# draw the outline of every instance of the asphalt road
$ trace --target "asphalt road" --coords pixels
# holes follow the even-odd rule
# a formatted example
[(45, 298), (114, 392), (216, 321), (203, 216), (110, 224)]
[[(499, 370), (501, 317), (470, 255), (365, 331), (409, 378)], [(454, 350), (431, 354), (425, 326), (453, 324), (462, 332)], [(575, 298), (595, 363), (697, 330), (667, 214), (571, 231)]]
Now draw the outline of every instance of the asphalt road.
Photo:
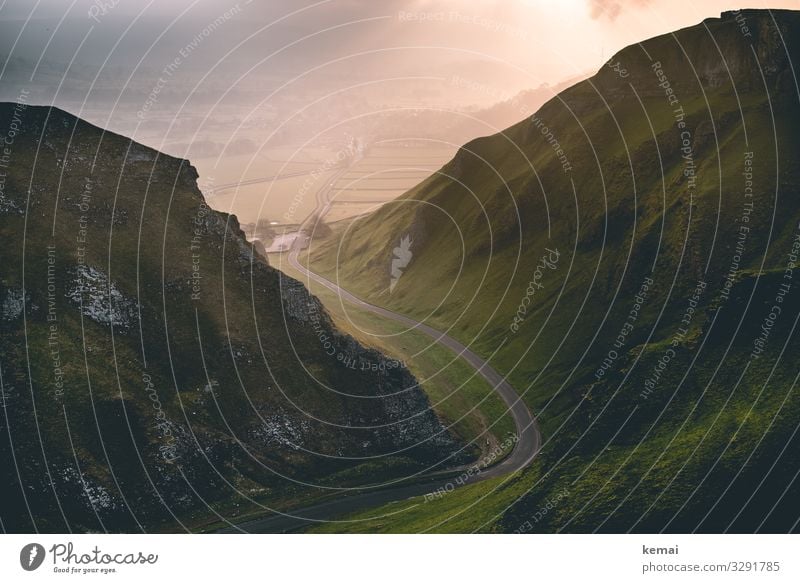
[(364, 301), (325, 278), (305, 268), (298, 260), (299, 250), (308, 243), (301, 235), (296, 241), (294, 246), (288, 257), (290, 265), (304, 275), (334, 292), (343, 300), (365, 310), (395, 321), (428, 335), (438, 343), (448, 348), (472, 366), (483, 378), (487, 380), (506, 405), (511, 413), (519, 440), (509, 456), (501, 463), (485, 470), (480, 474), (482, 479), (510, 473), (521, 469), (529, 465), (540, 448), (540, 435), (537, 422), (527, 406), (507, 380), (495, 370), (481, 357), (453, 338), (424, 323)]
[[(459, 484), (471, 483), (520, 471), (533, 461), (541, 445), (541, 437), (537, 421), (516, 391), (501, 374), (496, 371), (481, 357), (453, 338), (425, 324), (403, 315), (366, 302), (323, 277), (306, 269), (298, 260), (299, 252), (308, 245), (307, 225), (303, 224), (288, 257), (291, 266), (310, 279), (334, 292), (344, 301), (422, 332), (448, 348), (472, 366), (493, 388), (511, 413), (518, 439), (511, 453), (499, 463), (468, 475), (456, 469), (446, 475), (442, 472), (436, 472), (423, 482), (418, 479), (413, 483), (378, 489), (354, 489), (348, 494), (287, 513), (278, 513), (244, 522), (220, 532), (239, 532), (262, 533), (289, 532), (320, 522), (330, 522), (343, 515), (432, 492), (445, 487), (449, 490), (457, 485), (454, 478), (459, 477)], [(330, 208), (330, 194), (339, 172), (317, 192), (317, 212), (313, 215), (323, 217)]]

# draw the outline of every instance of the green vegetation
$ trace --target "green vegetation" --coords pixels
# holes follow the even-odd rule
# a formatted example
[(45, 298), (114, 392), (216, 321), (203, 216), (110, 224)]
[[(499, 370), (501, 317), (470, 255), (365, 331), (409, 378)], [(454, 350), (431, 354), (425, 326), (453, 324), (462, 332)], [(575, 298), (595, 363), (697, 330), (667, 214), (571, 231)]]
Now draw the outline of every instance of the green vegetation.
[[(322, 306), (303, 286), (268, 266), (246, 241), (235, 217), (210, 210), (196, 186), (196, 173), (190, 165), (93, 126), (57, 109), (0, 104), (0, 135), (13, 135), (10, 153), (3, 158), (3, 187), (0, 193), (0, 322), (0, 385), (2, 389), (0, 460), (8, 471), (0, 486), (0, 515), (5, 532), (126, 531), (172, 531), (204, 527), (223, 518), (236, 518), (269, 508), (284, 508), (330, 496), (340, 488), (379, 483), (414, 473), (442, 460), (444, 467), (464, 462), (463, 445), (439, 422), (413, 376), (403, 368), (385, 369), (386, 357), (336, 330)], [(350, 370), (332, 365), (328, 348), (371, 366)]]
[(396, 502), (345, 517), (341, 517), (329, 523), (311, 528), (307, 532), (330, 533), (340, 532), (401, 533), (484, 533), (497, 531), (493, 526), (506, 510), (534, 484), (534, 474), (529, 472), (523, 476), (494, 478), (456, 489), (437, 498), (416, 497)]
[[(313, 243), (302, 259), (314, 270), (371, 302), (428, 322), (484, 354), (517, 387), (540, 421), (545, 442), (526, 495), (488, 528), (514, 532), (528, 520), (536, 531), (722, 531), (789, 531), (799, 516), (795, 425), (800, 412), (792, 358), (799, 347), (794, 328), (800, 308), (800, 287), (794, 267), (800, 210), (800, 141), (796, 132), (800, 111), (791, 65), (800, 55), (800, 15), (786, 11), (746, 11), (752, 37), (744, 37), (731, 14), (629, 47), (610, 59), (624, 68), (624, 77), (610, 66), (561, 93), (531, 117), (499, 134), (469, 142), (443, 170), (371, 216), (334, 225), (334, 236)], [(409, 235), (413, 256), (391, 294), (387, 293), (394, 247)], [(420, 522), (397, 522), (400, 531), (444, 521), (453, 508), (444, 502), (416, 508)], [(479, 517), (494, 515), (491, 495), (473, 507)], [(459, 497), (479, 496), (482, 484), (457, 493)], [(552, 510), (532, 521), (549, 502)], [(706, 285), (693, 304), (699, 281)]]
[(419, 382), (429, 399), (433, 408), (448, 427), (464, 442), (485, 453), (491, 450), (508, 435), (514, 433), (514, 426), (505, 406), (487, 382), (471, 367), (449, 350), (433, 342), (430, 337), (420, 332), (409, 330), (400, 324), (351, 304), (345, 305), (335, 293), (293, 269), (285, 257), (281, 256), (272, 260), (277, 268), (306, 285), (313, 294), (321, 300), (332, 317), (337, 328), (359, 340), (364, 345), (374, 348), (394, 361), (408, 368)]

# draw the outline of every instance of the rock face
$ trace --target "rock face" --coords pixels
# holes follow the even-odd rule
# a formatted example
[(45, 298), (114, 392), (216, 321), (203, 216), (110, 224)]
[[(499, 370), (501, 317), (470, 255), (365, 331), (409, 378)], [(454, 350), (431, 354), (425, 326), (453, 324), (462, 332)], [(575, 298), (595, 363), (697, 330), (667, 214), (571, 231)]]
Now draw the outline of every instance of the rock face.
[(65, 295), (71, 302), (79, 307), (82, 314), (97, 323), (111, 326), (120, 331), (126, 331), (130, 329), (137, 314), (136, 304), (133, 299), (125, 297), (113, 282), (109, 280), (104, 272), (92, 266), (79, 265), (71, 272), (72, 280)]
[(335, 330), (323, 307), (303, 286), (270, 267), (246, 241), (235, 217), (209, 209), (196, 185), (197, 174), (187, 161), (176, 159), (101, 130), (57, 109), (0, 104), (0, 135), (14, 127), (13, 145), (3, 162), (4, 178), (0, 200), (0, 322), (0, 374), (3, 410), (0, 416), (0, 459), (7, 471), (0, 483), (0, 514), (6, 531), (181, 530), (212, 516), (209, 506), (233, 509), (231, 514), (322, 492), (315, 484), (357, 486), (401, 476), (434, 464), (456, 464), (459, 445), (442, 425), (411, 374)]
[(323, 349), (339, 367), (357, 374), (368, 373), (376, 376), (375, 392), (362, 407), (348, 413), (347, 425), (351, 427), (373, 426), (373, 430), (363, 433), (359, 446), (363, 451), (372, 448), (413, 448), (422, 434), (428, 437), (428, 447), (445, 452), (452, 451), (456, 444), (431, 409), (427, 397), (418, 388), (416, 379), (396, 361), (372, 349), (366, 349), (351, 337), (336, 331), (320, 300), (314, 296), (299, 282), (282, 275), (282, 297), (284, 301), (284, 313), (312, 331)]

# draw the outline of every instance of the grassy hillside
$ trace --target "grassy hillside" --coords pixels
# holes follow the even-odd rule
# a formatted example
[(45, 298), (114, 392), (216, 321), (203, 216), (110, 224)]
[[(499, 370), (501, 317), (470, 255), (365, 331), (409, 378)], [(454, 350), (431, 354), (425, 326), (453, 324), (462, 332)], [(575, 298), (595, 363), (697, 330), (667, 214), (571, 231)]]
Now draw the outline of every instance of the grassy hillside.
[[(439, 173), (372, 215), (336, 227), (335, 237), (312, 243), (305, 258), (310, 266), (367, 300), (421, 319), (449, 332), (485, 356), (498, 351), (492, 362), (521, 391), (542, 423), (545, 445), (525, 491), (499, 510), (488, 501), (474, 506), (485, 528), (507, 531), (652, 531), (791, 530), (800, 516), (796, 476), (800, 470), (795, 430), (800, 411), (795, 385), (800, 286), (794, 269), (800, 242), (799, 94), (793, 66), (800, 54), (800, 12), (744, 11), (746, 32), (732, 13), (623, 49), (594, 76), (560, 93), (532, 116), (497, 135), (469, 142)], [(420, 522), (405, 521), (403, 531), (429, 525), (451, 512), (445, 502), (428, 504)], [(402, 238), (409, 237), (411, 258), (398, 274), (391, 271)]]
[[(448, 349), (436, 343), (427, 335), (352, 304), (346, 304), (331, 290), (294, 269), (284, 255), (272, 255), (272, 265), (303, 283), (326, 306), (337, 328), (348, 333), (366, 346), (374, 348), (410, 370), (431, 401), (431, 405), (443, 421), (461, 441), (483, 455), (492, 453), (504, 439), (514, 434), (514, 424), (501, 399), (477, 371)], [(491, 425), (489, 419), (495, 420)]]
[[(461, 444), (439, 421), (413, 376), (403, 367), (386, 366), (387, 358), (335, 329), (322, 305), (299, 283), (280, 274), (252, 251), (234, 217), (208, 209), (196, 185), (196, 172), (186, 161), (168, 157), (122, 137), (101, 130), (57, 109), (3, 103), (0, 107), (0, 133), (5, 139), (0, 196), (0, 381), (3, 407), (0, 416), (0, 459), (6, 472), (0, 483), (0, 517), (3, 531), (178, 530), (229, 520), (254, 511), (299, 504), (355, 486), (369, 486), (459, 461)], [(346, 368), (339, 363), (339, 354), (364, 367)]]

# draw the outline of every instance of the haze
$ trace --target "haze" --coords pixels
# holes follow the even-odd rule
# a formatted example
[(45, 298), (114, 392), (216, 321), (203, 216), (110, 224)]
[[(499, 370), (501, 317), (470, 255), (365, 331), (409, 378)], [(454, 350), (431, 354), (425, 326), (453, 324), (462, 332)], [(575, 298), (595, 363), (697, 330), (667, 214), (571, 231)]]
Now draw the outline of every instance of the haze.
[[(396, 196), (445, 162), (463, 142), (480, 135), (492, 134), (532, 113), (563, 86), (590, 75), (623, 46), (742, 7), (731, 1), (698, 2), (570, 0), (556, 3), (537, 0), (500, 1), (396, 0), (330, 0), (322, 2), (174, 0), (168, 2), (13, 0), (0, 7), (0, 98), (11, 102), (25, 89), (33, 103), (56, 105), (94, 123), (171, 154), (190, 159), (199, 170), (204, 191), (218, 209), (235, 212), (244, 223), (267, 219), (278, 223), (299, 222), (305, 209), (291, 209), (303, 181), (297, 176), (315, 167), (324, 175), (337, 155), (355, 145), (372, 148), (373, 159), (393, 159), (375, 173), (405, 171), (404, 179), (387, 182), (377, 202)], [(351, 205), (345, 214), (364, 212), (372, 206)], [(414, 146), (414, 156), (397, 156), (397, 149)], [(768, 7), (797, 7), (797, 2), (779, 1)]]

